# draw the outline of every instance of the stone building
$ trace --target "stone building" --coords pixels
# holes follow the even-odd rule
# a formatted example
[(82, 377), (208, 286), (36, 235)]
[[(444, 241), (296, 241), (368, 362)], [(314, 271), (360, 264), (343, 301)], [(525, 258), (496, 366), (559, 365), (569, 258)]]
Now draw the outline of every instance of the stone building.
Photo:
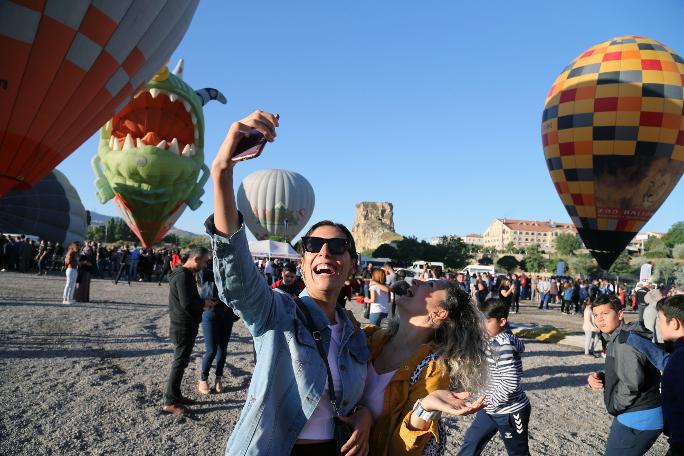
[(493, 247), (498, 250), (503, 250), (511, 241), (516, 248), (526, 247), (538, 243), (542, 250), (549, 252), (555, 251), (555, 240), (557, 236), (563, 233), (576, 234), (576, 228), (571, 224), (548, 221), (515, 220), (503, 218), (496, 218), (485, 231), (482, 237), (483, 241), (481, 245), (484, 247)]

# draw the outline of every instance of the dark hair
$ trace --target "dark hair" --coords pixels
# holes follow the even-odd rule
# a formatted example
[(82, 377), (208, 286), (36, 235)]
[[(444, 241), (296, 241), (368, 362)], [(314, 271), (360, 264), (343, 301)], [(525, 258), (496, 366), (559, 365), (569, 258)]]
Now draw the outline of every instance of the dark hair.
[(283, 271), (286, 271), (293, 274), (296, 274), (296, 268), (293, 264), (289, 263), (283, 267)]
[[(316, 223), (307, 231), (303, 237), (309, 237), (313, 231), (320, 227), (325, 226), (329, 226), (334, 227), (341, 231), (345, 236), (349, 243), (348, 251), (354, 263), (358, 262), (358, 256), (354, 239), (351, 233), (346, 226), (340, 223), (336, 223), (329, 220), (324, 220)], [(300, 242), (298, 248), (299, 252), (302, 257), (304, 256), (303, 242)]]
[(656, 307), (657, 311), (662, 312), (665, 316), (668, 323), (674, 318), (678, 320), (680, 323), (684, 324), (684, 295), (680, 294), (664, 298), (657, 302)]
[(508, 319), (509, 315), (509, 305), (505, 303), (500, 299), (496, 298), (488, 298), (481, 304), (479, 306), (480, 311), (488, 318), (495, 318), (497, 319), (504, 318)]
[(207, 255), (209, 254), (209, 250), (205, 247), (201, 246), (194, 246), (189, 250), (188, 255), (189, 259), (198, 257), (202, 257)]
[(599, 306), (604, 305), (609, 305), (611, 309), (615, 311), (615, 312), (619, 312), (623, 310), (621, 302), (617, 296), (610, 294), (605, 294), (598, 297), (593, 301), (591, 305), (592, 309)]

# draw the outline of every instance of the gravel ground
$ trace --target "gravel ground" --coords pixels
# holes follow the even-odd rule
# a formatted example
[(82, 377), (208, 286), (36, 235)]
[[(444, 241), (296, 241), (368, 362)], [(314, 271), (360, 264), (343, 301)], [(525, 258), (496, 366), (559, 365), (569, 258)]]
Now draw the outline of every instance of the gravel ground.
[[(85, 454), (110, 454), (143, 455), (176, 454), (223, 455), (226, 441), (238, 417), (252, 370), (252, 340), (241, 322), (235, 324), (229, 348), (224, 394), (201, 396), (196, 392), (200, 358), (204, 350), (201, 334), (183, 383), (183, 390), (187, 396), (200, 402), (187, 417), (172, 417), (161, 414), (162, 392), (173, 354), (168, 340), (167, 287), (152, 283), (114, 284), (110, 281), (92, 280), (90, 304), (61, 305), (63, 276), (40, 277), (2, 272), (0, 292), (0, 400), (4, 407), (0, 420), (0, 455)], [(524, 385), (532, 404), (530, 445), (532, 454), (553, 455), (592, 455), (602, 453), (610, 423), (600, 395), (585, 388), (587, 374), (601, 368), (602, 360), (586, 357), (578, 349), (529, 340), (524, 358)], [(471, 419), (467, 417), (450, 422), (449, 454), (455, 453)], [(511, 320), (525, 322), (558, 318), (560, 322), (573, 318), (547, 312), (541, 317), (530, 304)], [(487, 447), (486, 455), (506, 454), (501, 440), (497, 435)], [(649, 455), (660, 455), (666, 452), (665, 438), (661, 436)], [(354, 311), (360, 313), (360, 306), (353, 305)]]

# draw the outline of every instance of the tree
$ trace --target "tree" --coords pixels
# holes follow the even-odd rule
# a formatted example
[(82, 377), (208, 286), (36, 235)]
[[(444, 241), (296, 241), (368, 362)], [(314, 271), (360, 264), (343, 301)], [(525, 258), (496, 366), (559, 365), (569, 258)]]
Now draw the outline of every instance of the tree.
[(669, 247), (673, 247), (677, 244), (681, 244), (684, 243), (684, 222), (678, 222), (673, 224), (666, 234), (662, 238), (663, 242)]
[(597, 266), (596, 262), (593, 259), (590, 254), (584, 254), (573, 256), (568, 259), (568, 265), (572, 271), (583, 276), (587, 276), (596, 270)]
[(504, 255), (497, 261), (497, 265), (505, 270), (509, 273), (513, 272), (519, 265), (518, 260), (514, 256), (510, 255)]
[(672, 257), (676, 259), (684, 260), (684, 243), (680, 243), (682, 244), (677, 244), (673, 247), (672, 252)]
[(622, 274), (628, 274), (634, 271), (634, 269), (631, 264), (630, 259), (629, 253), (625, 250), (620, 253), (620, 254), (613, 264), (609, 270), (609, 272), (617, 275)]
[(277, 235), (270, 235), (267, 240), (271, 240), (277, 242), (282, 242), (287, 243), (288, 241), (286, 237)]
[(645, 252), (644, 256), (648, 258), (665, 258), (669, 257), (670, 253), (670, 249), (665, 243), (662, 239), (657, 238), (653, 237), (645, 241), (644, 246)]
[(504, 251), (507, 253), (516, 253), (516, 248), (515, 244), (511, 241), (509, 241), (504, 248)]
[(667, 285), (675, 278), (675, 274), (679, 272), (683, 268), (672, 259), (662, 258), (655, 261), (653, 276), (656, 281)]
[(391, 245), (387, 244), (383, 244), (373, 251), (372, 256), (376, 258), (389, 258), (394, 259), (397, 257), (398, 251), (396, 248)]
[(546, 262), (541, 252), (540, 246), (537, 244), (531, 244), (527, 249), (527, 253), (524, 259), (522, 265), (524, 270), (530, 272), (542, 272), (545, 268)]
[(492, 258), (488, 256), (482, 256), (478, 262), (479, 264), (484, 265), (491, 265), (494, 263)]
[(573, 255), (575, 251), (581, 247), (581, 243), (577, 235), (572, 234), (568, 233), (562, 233), (557, 236), (555, 240), (555, 244), (556, 250), (559, 254), (564, 255)]

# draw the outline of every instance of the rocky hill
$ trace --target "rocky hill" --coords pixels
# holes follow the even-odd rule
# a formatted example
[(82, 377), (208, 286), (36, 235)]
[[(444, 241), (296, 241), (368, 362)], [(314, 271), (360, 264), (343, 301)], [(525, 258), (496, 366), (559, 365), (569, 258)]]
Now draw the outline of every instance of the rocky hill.
[(389, 202), (361, 202), (356, 205), (356, 214), (352, 229), (352, 234), (356, 244), (357, 251), (361, 251), (369, 249), (373, 250), (383, 244), (387, 244), (404, 238), (394, 231), (393, 210), (393, 205)]

